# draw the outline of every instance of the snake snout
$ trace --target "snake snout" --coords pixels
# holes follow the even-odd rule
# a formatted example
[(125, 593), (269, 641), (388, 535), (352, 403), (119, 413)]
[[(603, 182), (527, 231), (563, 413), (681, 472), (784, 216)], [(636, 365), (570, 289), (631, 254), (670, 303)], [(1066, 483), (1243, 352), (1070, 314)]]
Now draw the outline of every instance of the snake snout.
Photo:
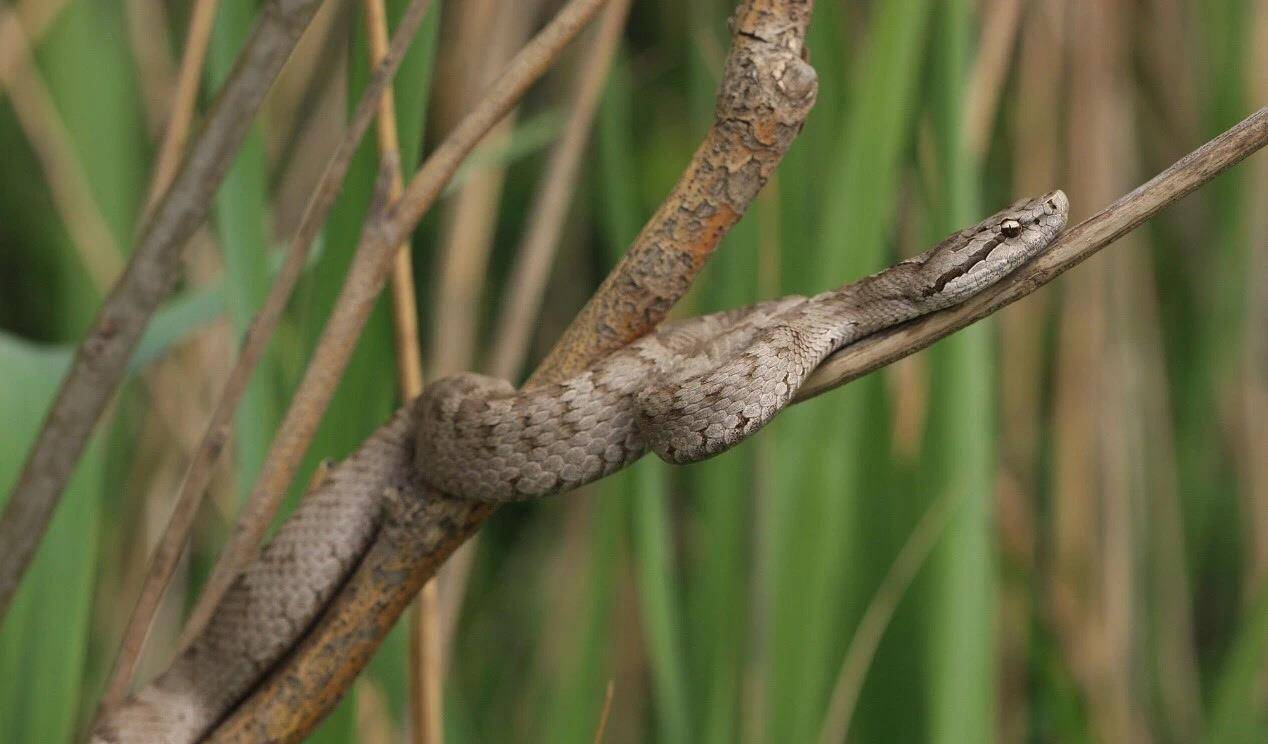
[(1052, 215), (1060, 215), (1064, 216), (1068, 215), (1070, 205), (1068, 197), (1063, 190), (1057, 189), (1047, 194), (1041, 199), (1046, 213)]

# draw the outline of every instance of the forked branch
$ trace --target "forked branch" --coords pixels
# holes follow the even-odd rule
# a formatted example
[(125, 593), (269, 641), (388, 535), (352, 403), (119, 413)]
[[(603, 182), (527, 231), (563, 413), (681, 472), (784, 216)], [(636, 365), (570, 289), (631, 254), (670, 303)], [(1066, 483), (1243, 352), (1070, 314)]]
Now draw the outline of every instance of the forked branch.
[[(690, 285), (726, 231), (738, 220), (799, 133), (818, 91), (815, 72), (803, 59), (803, 47), (812, 7), (810, 0), (751, 0), (738, 9), (733, 19), (732, 48), (720, 87), (715, 121), (682, 177), (618, 265), (529, 382), (537, 384), (575, 374), (597, 358), (654, 329)], [(354, 573), (301, 644), (209, 739), (216, 742), (295, 741), (311, 731), (353, 681), (415, 593), (457, 546), (470, 537), (493, 511), (488, 505), (449, 499), (428, 503), (397, 504), (390, 509), (386, 524)]]

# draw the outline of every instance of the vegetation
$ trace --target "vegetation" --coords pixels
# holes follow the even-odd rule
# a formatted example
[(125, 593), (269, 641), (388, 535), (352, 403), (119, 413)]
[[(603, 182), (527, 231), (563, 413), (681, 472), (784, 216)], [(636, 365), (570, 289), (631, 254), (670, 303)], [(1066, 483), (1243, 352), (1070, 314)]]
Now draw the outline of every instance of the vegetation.
[[(904, 361), (789, 411), (758, 437), (712, 461), (681, 469), (650, 459), (581, 493), (501, 510), (441, 584), (441, 606), (455, 607), (443, 709), (447, 741), (592, 742), (611, 682), (606, 742), (1068, 741), (1253, 742), (1268, 735), (1268, 160), (1261, 153), (1036, 295)], [(819, 2), (808, 42), (821, 85), (817, 107), (785, 161), (676, 313), (704, 313), (790, 292), (813, 293), (878, 269), (1019, 196), (1064, 187), (1080, 220), (1268, 101), (1268, 1), (1193, 0)], [(124, 391), (96, 435), (0, 633), (0, 739), (57, 742), (82, 736), (103, 688), (153, 547), (235, 352), (367, 72), (367, 44), (358, 3), (332, 3), (310, 30), (222, 187), (206, 230), (189, 245), (187, 277), (146, 335)], [(0, 261), (0, 493), (6, 495), (73, 351), (134, 236), (169, 106), (192, 2), (33, 0), (17, 4), (36, 64), (8, 66), (20, 48), (0, 44)], [(659, 203), (706, 130), (726, 48), (728, 1), (635, 2), (601, 100), (544, 305), (533, 323), (527, 374)], [(586, 50), (578, 48), (473, 156), (450, 197), (421, 224), (413, 244), (427, 373), (489, 365), (500, 305)], [(377, 150), (367, 138), (284, 322), (244, 399), (188, 555), (150, 636), (140, 677), (162, 668), (268, 445), (338, 290), (375, 184)], [(437, 3), (396, 79), (397, 118), (406, 173), (477, 97), (477, 80), (511, 53), (555, 3)], [(392, 323), (386, 300), (370, 321), (295, 487), (295, 499), (320, 459), (343, 457), (397, 406)], [(314, 742), (395, 741), (407, 717), (406, 639), (400, 628)], [(203, 79), (204, 106), (225, 77), (258, 9), (255, 0), (220, 0)], [(443, 256), (473, 260), (466, 284)]]

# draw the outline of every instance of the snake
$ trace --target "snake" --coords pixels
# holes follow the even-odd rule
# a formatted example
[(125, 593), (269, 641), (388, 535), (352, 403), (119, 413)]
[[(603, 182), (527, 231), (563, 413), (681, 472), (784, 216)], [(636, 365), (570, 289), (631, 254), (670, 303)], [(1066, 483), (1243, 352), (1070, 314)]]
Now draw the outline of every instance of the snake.
[(794, 295), (666, 324), (601, 359), (581, 373), (562, 382), (520, 391), (505, 381), (468, 372), (438, 380), (396, 414), (315, 488), (221, 601), (208, 625), (159, 677), (100, 718), (90, 739), (97, 744), (196, 742), (214, 728), (307, 631), (353, 569), (386, 518), (387, 505), (402, 498), (443, 500), (525, 501), (573, 489), (624, 468), (650, 450), (669, 463), (686, 464), (719, 454), (760, 430), (793, 400), (798, 388), (826, 357), (864, 337), (963, 302), (1009, 275), (1046, 249), (1066, 225), (1070, 205), (1060, 190), (1021, 200), (970, 227), (957, 231), (924, 252), (850, 284), (809, 297)]

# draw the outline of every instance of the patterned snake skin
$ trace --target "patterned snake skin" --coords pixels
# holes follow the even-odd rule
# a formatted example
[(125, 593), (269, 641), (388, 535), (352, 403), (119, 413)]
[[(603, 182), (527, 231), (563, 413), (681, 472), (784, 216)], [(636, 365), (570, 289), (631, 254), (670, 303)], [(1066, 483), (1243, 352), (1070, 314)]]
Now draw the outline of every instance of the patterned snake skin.
[(944, 240), (927, 252), (844, 287), (809, 298), (789, 297), (664, 326), (562, 383), (519, 393), (507, 383), (470, 373), (434, 382), (412, 406), (406, 406), (312, 493), (228, 593), (205, 630), (160, 677), (105, 717), (94, 731), (93, 742), (195, 742), (211, 729), (303, 634), (349, 574), (381, 524), (386, 491), (426, 495), (415, 479), (452, 497), (490, 501), (524, 500), (572, 489), (626, 466), (650, 449), (671, 463), (693, 462), (720, 453), (761, 428), (791, 401), (798, 387), (828, 354), (869, 334), (963, 301), (1004, 277), (1046, 248), (1065, 225), (1069, 209), (1065, 193), (1024, 200)]

